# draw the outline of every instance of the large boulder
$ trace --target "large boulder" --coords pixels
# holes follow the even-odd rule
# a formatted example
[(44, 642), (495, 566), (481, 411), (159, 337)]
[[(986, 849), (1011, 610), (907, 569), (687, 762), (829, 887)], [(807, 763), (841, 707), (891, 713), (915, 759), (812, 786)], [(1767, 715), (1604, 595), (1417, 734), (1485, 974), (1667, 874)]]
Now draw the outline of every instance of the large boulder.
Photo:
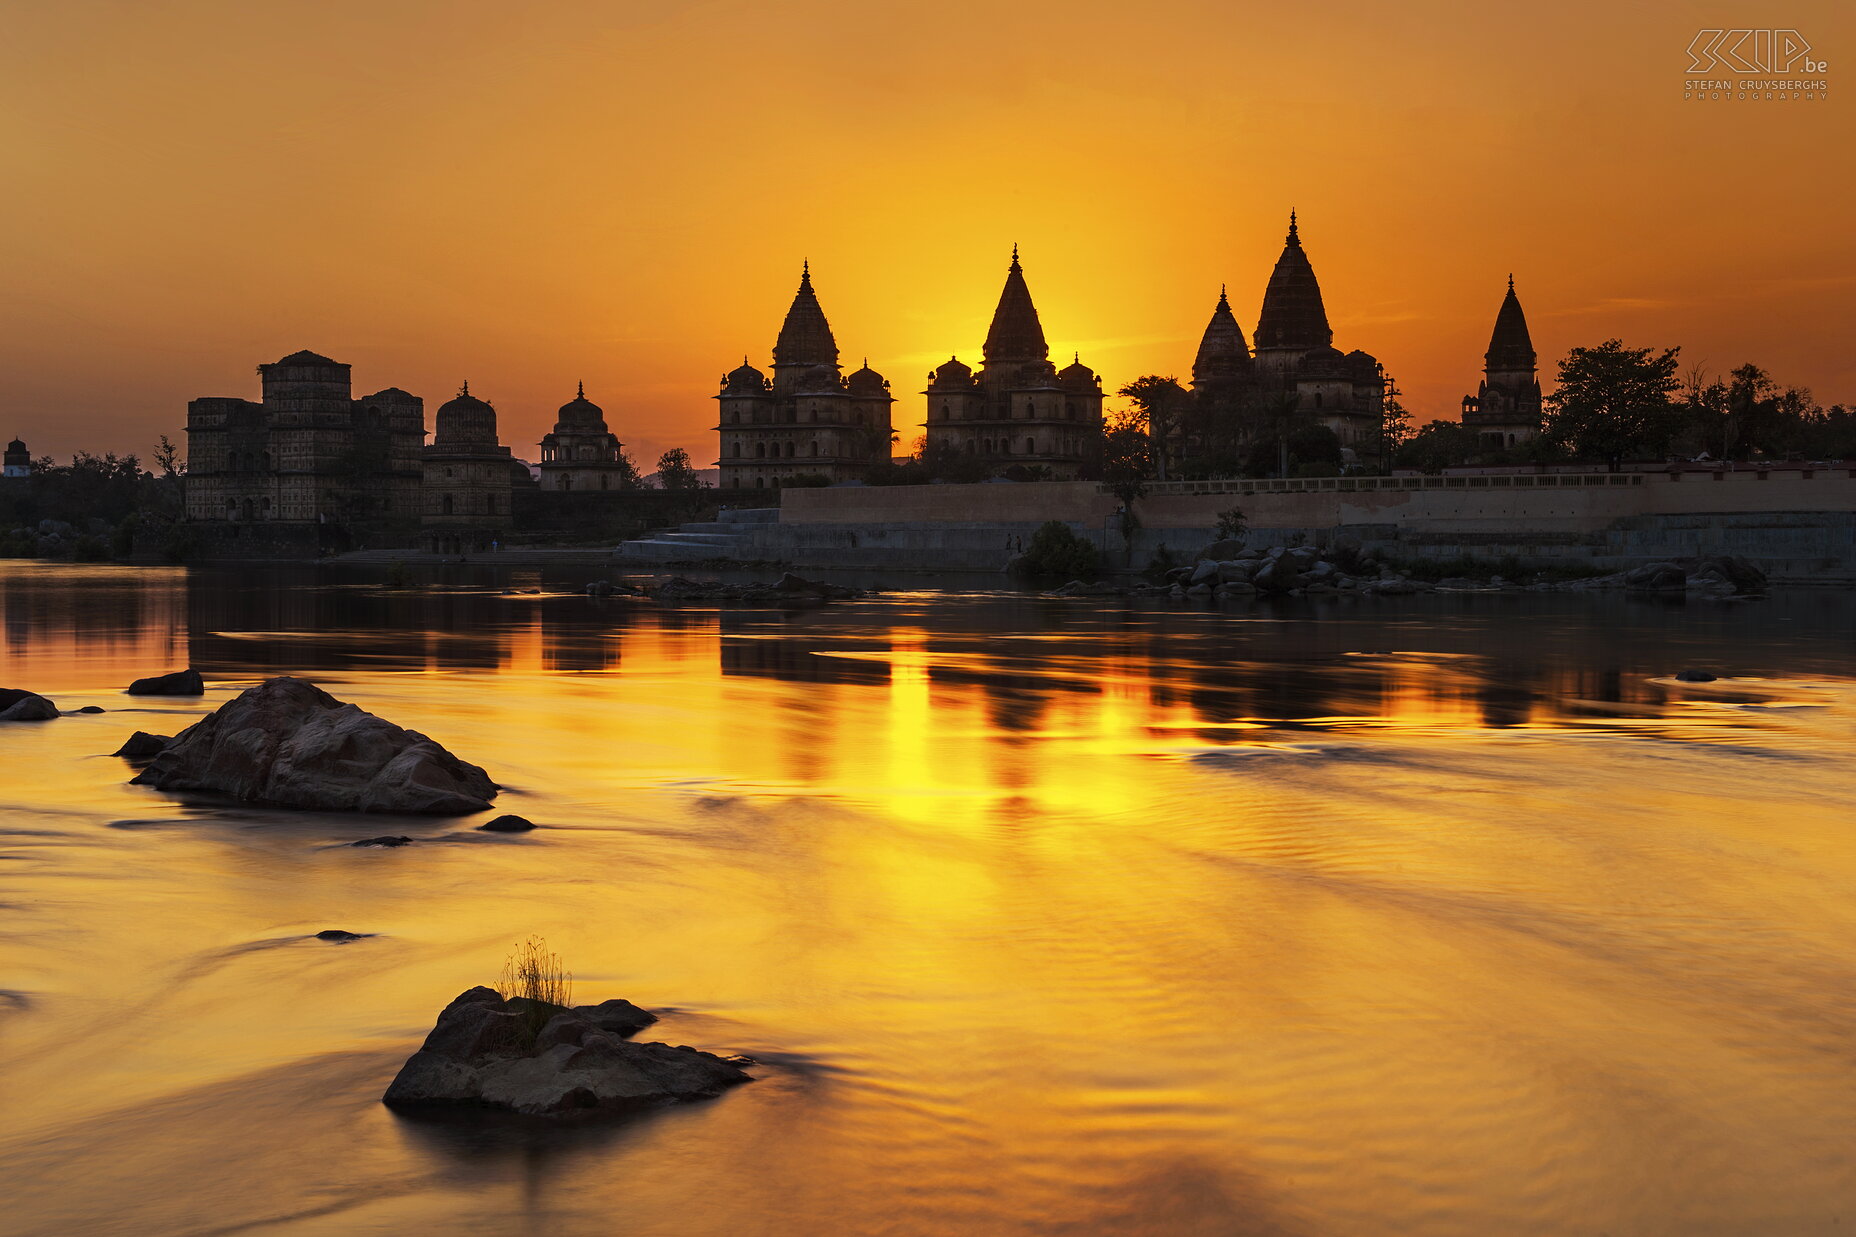
[(131, 782), (168, 791), (217, 793), (251, 803), (316, 810), (458, 815), (486, 810), (498, 789), (482, 768), (459, 759), (428, 737), (400, 727), (335, 698), (304, 679), (280, 676), (249, 689), (179, 734)]
[(1259, 592), (1286, 592), (1301, 584), (1301, 574), (1297, 560), (1291, 553), (1282, 553), (1266, 558), (1249, 580)]
[(1636, 567), (1624, 573), (1623, 582), (1625, 588), (1634, 591), (1648, 591), (1683, 590), (1687, 582), (1687, 573), (1680, 565), (1670, 562), (1658, 562)]
[(382, 1098), (397, 1110), (495, 1109), (552, 1118), (589, 1111), (616, 1111), (712, 1096), (751, 1078), (737, 1063), (693, 1048), (626, 1040), (656, 1017), (624, 1000), (570, 1008), (519, 998), (505, 1000), (492, 989), (476, 987), (458, 996), (442, 1013), (418, 1052), (409, 1058)]
[(47, 698), (23, 689), (0, 688), (0, 721), (34, 721), (55, 719), (60, 716), (57, 706)]
[(196, 696), (204, 694), (205, 689), (202, 678), (196, 669), (189, 669), (134, 680), (127, 689), (128, 695), (184, 696)]
[(1196, 557), (1200, 560), (1224, 561), (1234, 559), (1244, 551), (1243, 539), (1227, 538), (1215, 541), (1200, 551)]
[(1768, 581), (1765, 572), (1743, 557), (1728, 555), (1700, 557), (1689, 573), (1688, 581), (1690, 586), (1727, 595), (1755, 595), (1766, 591)]

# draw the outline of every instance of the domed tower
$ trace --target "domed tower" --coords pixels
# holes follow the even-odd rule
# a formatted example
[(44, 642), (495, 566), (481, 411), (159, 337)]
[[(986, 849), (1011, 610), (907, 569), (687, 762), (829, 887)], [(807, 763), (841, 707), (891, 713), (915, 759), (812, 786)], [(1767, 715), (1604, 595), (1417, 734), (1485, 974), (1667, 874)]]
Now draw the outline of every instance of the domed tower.
[(836, 341), (815, 290), (807, 263), (803, 263), (800, 283), (774, 344), (771, 380), (744, 357), (741, 365), (723, 376), (718, 393), (721, 485), (725, 488), (772, 489), (798, 478), (823, 477), (832, 482), (857, 480), (876, 462), (887, 461), (892, 435), (888, 383), (866, 364), (848, 379), (843, 376)]
[(926, 441), (935, 450), (983, 456), (996, 471), (1017, 467), (1057, 477), (1073, 477), (1086, 458), (1090, 441), (1101, 434), (1103, 399), (1098, 378), (1077, 360), (1060, 374), (1049, 358), (1049, 347), (1016, 244), (982, 349), (982, 367), (975, 376), (954, 359), (931, 375), (927, 396)]
[(492, 404), (471, 394), (466, 382), (457, 396), (440, 407), (436, 415), (433, 442), (422, 451), (424, 507), (421, 521), (428, 550), (444, 554), (473, 554), (492, 549), (511, 523), (512, 458), (509, 448), (498, 443), (496, 413)]
[(623, 454), (622, 443), (609, 429), (601, 407), (586, 398), (582, 382), (574, 398), (559, 408), (554, 429), (541, 439), (540, 487), (553, 492), (624, 489), (634, 483), (633, 470)]
[(1537, 357), (1525, 317), (1510, 274), (1506, 294), (1498, 310), (1485, 358), (1484, 376), (1476, 396), (1464, 398), (1462, 423), (1476, 430), (1481, 439), (1496, 447), (1510, 447), (1539, 435), (1542, 421), (1542, 398), (1537, 375)]
[(31, 471), (31, 459), (28, 449), (21, 439), (15, 438), (6, 445), (4, 456), (4, 478), (18, 478), (30, 476)]

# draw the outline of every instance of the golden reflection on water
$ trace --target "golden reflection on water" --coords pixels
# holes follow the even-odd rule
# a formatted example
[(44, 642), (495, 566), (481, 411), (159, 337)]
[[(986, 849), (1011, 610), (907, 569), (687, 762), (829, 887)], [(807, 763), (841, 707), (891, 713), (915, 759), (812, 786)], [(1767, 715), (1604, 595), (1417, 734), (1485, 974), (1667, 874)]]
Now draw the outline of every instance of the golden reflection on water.
[[(899, 596), (805, 612), (667, 609), (461, 576), (398, 592), (340, 577), (0, 566), (7, 684), (110, 711), (0, 731), (12, 806), (0, 827), (0, 1181), (8, 1233), (263, 1233), (1026, 1234), (1832, 1233), (1856, 1194), (1843, 1114), (1856, 1099), (1856, 857), (1849, 839), (1849, 603), (1830, 595), (1675, 612), (1600, 598), (1471, 598), (1197, 613), (1018, 598)], [(712, 1103), (568, 1134), (467, 1130), (394, 1119), (376, 1097), (446, 999), (493, 976), (509, 941), (534, 930), (570, 958), (583, 999), (621, 995), (666, 1012), (661, 1037), (760, 1058), (759, 1080)], [(259, 676), (297, 671), (486, 765), (509, 789), (500, 805), (547, 826), (515, 840), (450, 822), (307, 815), (183, 804), (131, 787), (110, 751), (134, 728), (171, 732)], [(127, 679), (191, 661), (212, 681), (207, 701), (130, 700)], [(344, 947), (304, 939), (325, 926), (378, 934)], [(1696, 686), (1669, 677), (1692, 664), (1741, 676)], [(399, 851), (345, 845), (385, 831), (419, 839)]]

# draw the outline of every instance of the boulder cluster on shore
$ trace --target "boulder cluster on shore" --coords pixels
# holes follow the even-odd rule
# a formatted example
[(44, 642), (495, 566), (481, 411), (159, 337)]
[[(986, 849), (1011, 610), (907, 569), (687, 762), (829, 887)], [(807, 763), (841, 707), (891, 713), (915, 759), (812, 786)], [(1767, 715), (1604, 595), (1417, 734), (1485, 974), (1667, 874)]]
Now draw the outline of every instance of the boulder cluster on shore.
[(1539, 575), (1529, 580), (1510, 579), (1498, 574), (1420, 578), (1370, 553), (1349, 537), (1324, 548), (1307, 546), (1246, 549), (1237, 541), (1217, 542), (1205, 549), (1193, 565), (1170, 568), (1158, 582), (1128, 585), (1074, 581), (1052, 591), (1061, 597), (1106, 595), (1231, 598), (1264, 595), (1325, 595), (1396, 596), (1443, 591), (1584, 591), (1612, 589), (1636, 592), (1674, 593), (1721, 598), (1758, 595), (1766, 590), (1766, 574), (1742, 557), (1716, 555), (1683, 562), (1659, 562), (1613, 573), (1566, 579)]

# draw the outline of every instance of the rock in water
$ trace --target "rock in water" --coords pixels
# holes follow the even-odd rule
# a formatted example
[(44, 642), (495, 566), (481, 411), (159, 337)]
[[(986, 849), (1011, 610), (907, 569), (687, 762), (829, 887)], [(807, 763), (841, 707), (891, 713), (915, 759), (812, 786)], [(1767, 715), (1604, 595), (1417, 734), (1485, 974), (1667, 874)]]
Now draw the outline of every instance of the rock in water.
[(0, 688), (0, 721), (34, 721), (55, 719), (61, 715), (55, 704), (47, 698), (25, 690)]
[(425, 735), (404, 729), (331, 696), (306, 680), (280, 676), (249, 689), (179, 734), (131, 782), (167, 791), (219, 793), (252, 803), (299, 809), (444, 815), (459, 815), (486, 810), (498, 789), (481, 767), (462, 761)]
[(532, 822), (518, 815), (512, 814), (503, 814), (479, 826), (479, 830), (510, 833), (530, 831), (536, 827)]
[(128, 695), (195, 696), (205, 694), (203, 681), (197, 670), (190, 669), (134, 680), (127, 689)]
[(490, 1108), (538, 1116), (560, 1116), (588, 1110), (614, 1111), (712, 1096), (751, 1078), (736, 1063), (693, 1048), (627, 1041), (624, 1037), (656, 1019), (624, 1000), (570, 1009), (517, 998), (506, 1001), (495, 991), (480, 986), (463, 993), (444, 1009), (420, 1050), (409, 1058), (382, 1098), (392, 1108), (406, 1110)]
[(349, 845), (353, 847), (362, 848), (372, 847), (391, 848), (401, 847), (411, 844), (413, 839), (406, 836), (399, 836), (387, 835), (355, 841)]
[(157, 755), (174, 741), (171, 737), (158, 735), (137, 730), (113, 755), (132, 760), (148, 760)]

